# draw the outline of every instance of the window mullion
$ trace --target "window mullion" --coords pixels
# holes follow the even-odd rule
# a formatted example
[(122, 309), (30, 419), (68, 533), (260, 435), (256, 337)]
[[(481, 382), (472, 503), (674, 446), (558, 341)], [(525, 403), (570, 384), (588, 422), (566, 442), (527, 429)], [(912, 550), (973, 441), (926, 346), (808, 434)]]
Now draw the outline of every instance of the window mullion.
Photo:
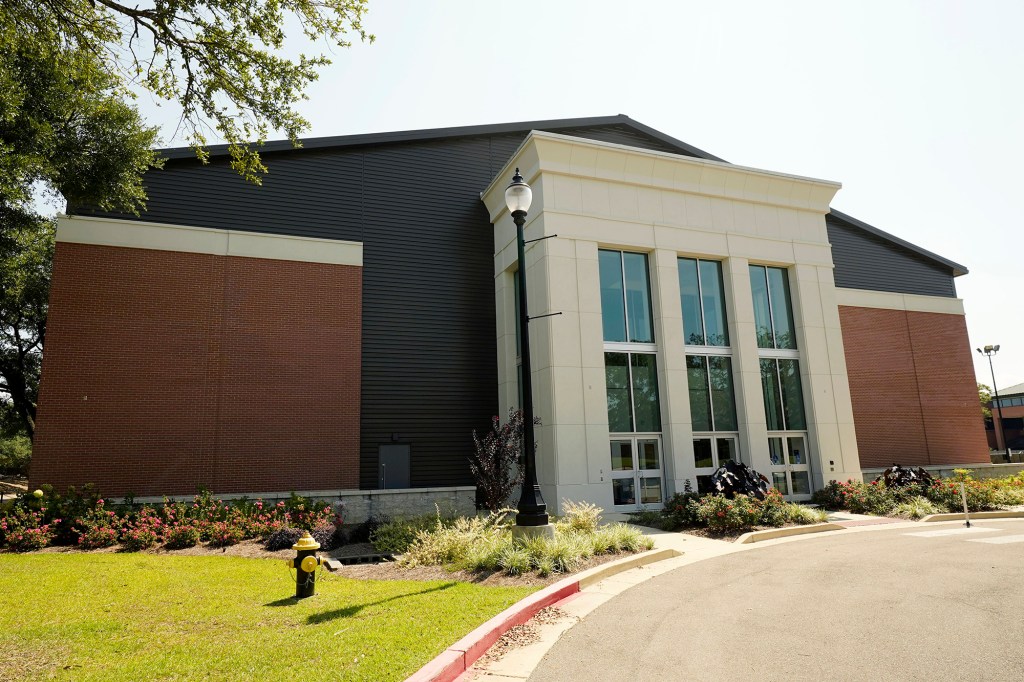
[(703, 302), (703, 294), (700, 265), (701, 263), (700, 259), (695, 259), (696, 265), (697, 301), (700, 314), (703, 345), (708, 345), (706, 325)]
[(780, 415), (784, 430), (788, 431), (788, 421), (786, 413), (786, 409), (784, 399), (780, 368), (778, 359), (773, 359), (776, 372), (779, 397)]
[(767, 266), (763, 267), (765, 278), (765, 290), (768, 303), (769, 320), (771, 327), (772, 348), (778, 348), (778, 344), (776, 339), (775, 332), (776, 327), (774, 319), (774, 309), (771, 291), (770, 279), (769, 279)]
[(702, 358), (704, 365), (706, 376), (706, 382), (708, 390), (709, 422), (712, 432), (716, 431), (716, 426), (714, 418), (714, 401), (711, 383), (710, 368), (710, 358), (706, 356)]
[(627, 379), (627, 391), (629, 402), (630, 424), (632, 434), (636, 432), (636, 406), (633, 393), (632, 358), (632, 353), (626, 353)]
[(623, 306), (624, 320), (624, 324), (626, 335), (625, 342), (631, 342), (632, 338), (630, 327), (626, 278), (624, 266), (624, 253), (619, 250), (620, 270)]

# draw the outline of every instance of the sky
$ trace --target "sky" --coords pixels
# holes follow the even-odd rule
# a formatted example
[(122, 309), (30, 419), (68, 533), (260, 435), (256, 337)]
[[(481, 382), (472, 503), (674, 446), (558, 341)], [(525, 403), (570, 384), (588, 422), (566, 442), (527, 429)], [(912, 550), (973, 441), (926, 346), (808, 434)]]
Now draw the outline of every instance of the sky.
[[(994, 363), (998, 386), (1024, 383), (1024, 334), (1021, 219), (1017, 205), (1024, 179), (1018, 159), (1024, 158), (1024, 44), (1018, 33), (1024, 22), (1024, 2), (976, 2), (911, 1), (795, 2), (532, 0), (499, 3), (476, 0), (370, 0), (365, 26), (378, 40), (329, 51), (334, 61), (311, 88), (301, 110), (311, 123), (310, 137), (575, 117), (622, 114), (736, 164), (842, 182), (833, 207), (969, 268), (970, 273), (955, 280), (965, 304), (971, 347), (1000, 344)], [(140, 98), (142, 114), (162, 127), (166, 146), (185, 144), (172, 136), (176, 113)], [(979, 381), (992, 384), (987, 358), (972, 351)]]

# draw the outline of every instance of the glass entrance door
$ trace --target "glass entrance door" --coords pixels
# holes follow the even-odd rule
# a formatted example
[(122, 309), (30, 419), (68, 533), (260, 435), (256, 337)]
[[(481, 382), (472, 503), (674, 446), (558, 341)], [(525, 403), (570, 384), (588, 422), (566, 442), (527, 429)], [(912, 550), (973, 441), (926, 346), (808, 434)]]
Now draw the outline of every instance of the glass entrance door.
[(649, 504), (661, 504), (663, 500), (662, 470), (660, 448), (660, 438), (637, 436), (617, 438), (611, 441), (611, 480), (614, 504), (617, 510), (625, 511), (639, 508)]
[(811, 496), (810, 473), (804, 437), (799, 435), (769, 436), (769, 452), (771, 460), (773, 485), (788, 499), (796, 501), (809, 500)]

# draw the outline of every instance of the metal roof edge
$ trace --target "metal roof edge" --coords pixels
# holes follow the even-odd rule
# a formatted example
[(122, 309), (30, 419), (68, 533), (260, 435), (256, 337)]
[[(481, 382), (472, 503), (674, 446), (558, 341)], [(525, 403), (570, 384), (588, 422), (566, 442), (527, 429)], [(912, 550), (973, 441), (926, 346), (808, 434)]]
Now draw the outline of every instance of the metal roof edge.
[(968, 274), (969, 270), (965, 266), (950, 260), (862, 221), (831, 207), (829, 215), (852, 226), (891, 242), (941, 265), (950, 268), (954, 277)]
[[(588, 126), (622, 124), (628, 125), (690, 153), (707, 154), (635, 121), (626, 116), (620, 114), (611, 116), (588, 117), (450, 127), (310, 138), (300, 140), (302, 147), (294, 147), (289, 140), (271, 140), (256, 149), (260, 152), (297, 151), (332, 147), (369, 145), (493, 134), (541, 129), (571, 128)], [(157, 153), (168, 159), (186, 158), (195, 155), (191, 146), (156, 149)], [(206, 148), (211, 156), (227, 156), (229, 146), (224, 144), (210, 146)]]

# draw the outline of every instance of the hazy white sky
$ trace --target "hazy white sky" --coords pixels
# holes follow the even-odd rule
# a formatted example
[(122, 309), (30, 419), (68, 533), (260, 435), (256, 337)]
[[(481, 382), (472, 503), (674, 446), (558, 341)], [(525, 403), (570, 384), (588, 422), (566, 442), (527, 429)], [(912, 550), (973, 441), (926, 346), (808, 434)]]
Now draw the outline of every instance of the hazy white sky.
[[(971, 273), (956, 280), (959, 295), (965, 300), (971, 347), (1000, 343), (995, 362), (997, 383), (1003, 387), (1024, 382), (1024, 328), (1019, 201), (1023, 179), (1018, 160), (1024, 158), (1024, 49), (1019, 32), (1024, 23), (1024, 2), (982, 0), (955, 2), (924, 1), (786, 2), (547, 0), (518, 2), (370, 0), (369, 30), (377, 35), (377, 43), (337, 51), (303, 109), (312, 124), (311, 137), (622, 113), (734, 163), (843, 182), (833, 206), (967, 267)], [(173, 113), (142, 102), (143, 113), (172, 131)], [(987, 360), (974, 352), (978, 379), (991, 384)]]

